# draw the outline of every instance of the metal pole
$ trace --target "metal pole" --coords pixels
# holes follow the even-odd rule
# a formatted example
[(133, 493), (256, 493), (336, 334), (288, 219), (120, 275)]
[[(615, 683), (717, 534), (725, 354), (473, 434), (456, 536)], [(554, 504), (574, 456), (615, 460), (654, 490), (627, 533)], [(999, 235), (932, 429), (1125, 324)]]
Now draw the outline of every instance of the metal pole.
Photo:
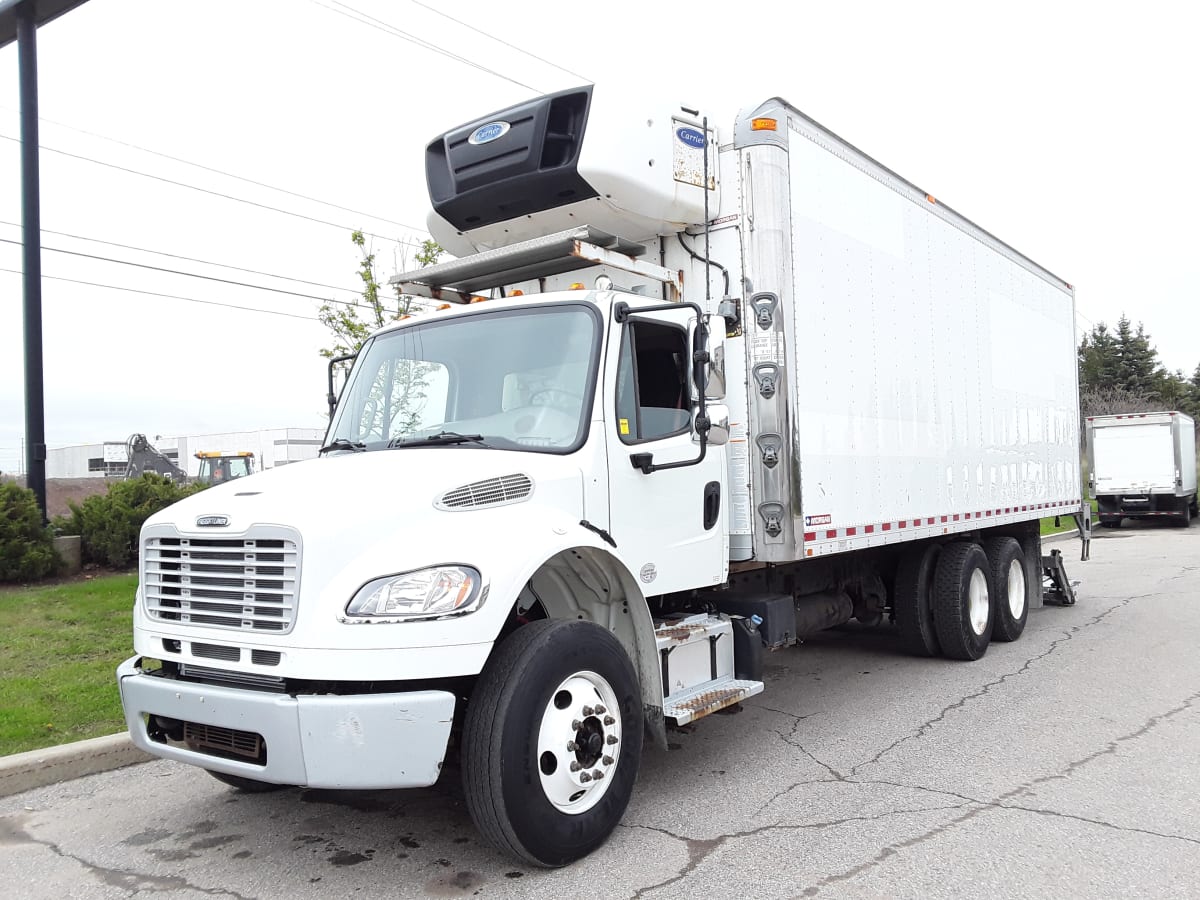
[(24, 325), (26, 424), (26, 484), (35, 494), (43, 519), (47, 521), (45, 423), (44, 417), (43, 361), (40, 247), (40, 218), (36, 41), (36, 14), (34, 0), (27, 0), (17, 8), (17, 22), (21, 147), (23, 266), (24, 282)]

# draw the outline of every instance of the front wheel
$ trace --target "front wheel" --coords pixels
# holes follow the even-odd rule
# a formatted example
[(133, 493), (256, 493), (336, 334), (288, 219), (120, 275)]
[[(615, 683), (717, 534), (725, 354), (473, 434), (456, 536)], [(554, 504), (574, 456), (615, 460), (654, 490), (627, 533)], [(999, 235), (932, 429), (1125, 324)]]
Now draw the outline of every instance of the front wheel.
[(468, 810), (482, 835), (497, 848), (533, 865), (557, 868), (585, 856), (605, 841), (625, 812), (637, 774), (642, 743), (641, 698), (636, 674), (620, 642), (607, 630), (593, 623), (575, 620), (540, 620), (521, 627), (504, 641), (489, 660), (470, 699), (463, 729), (463, 779)]

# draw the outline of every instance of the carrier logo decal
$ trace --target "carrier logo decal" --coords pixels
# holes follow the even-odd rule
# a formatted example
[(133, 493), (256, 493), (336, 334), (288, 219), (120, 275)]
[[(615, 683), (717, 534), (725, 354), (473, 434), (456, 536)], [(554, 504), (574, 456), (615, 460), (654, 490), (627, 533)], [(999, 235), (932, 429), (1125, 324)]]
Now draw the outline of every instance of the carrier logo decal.
[(687, 127), (681, 127), (676, 130), (676, 137), (684, 144), (695, 149), (703, 149), (706, 145), (706, 139), (704, 134), (699, 130)]
[(825, 514), (827, 515), (818, 515), (806, 516), (804, 521), (806, 526), (809, 527), (821, 525), (826, 525), (831, 523), (831, 515)]
[(485, 124), (476, 129), (469, 137), (468, 143), (472, 145), (481, 145), (491, 142), (500, 138), (510, 130), (510, 123), (502, 121), (496, 121)]
[(221, 515), (202, 516), (197, 518), (196, 523), (197, 527), (224, 527), (229, 525), (229, 517)]
[(639, 576), (643, 582), (648, 584), (654, 581), (657, 576), (657, 570), (655, 564), (651, 563), (647, 563), (640, 569)]

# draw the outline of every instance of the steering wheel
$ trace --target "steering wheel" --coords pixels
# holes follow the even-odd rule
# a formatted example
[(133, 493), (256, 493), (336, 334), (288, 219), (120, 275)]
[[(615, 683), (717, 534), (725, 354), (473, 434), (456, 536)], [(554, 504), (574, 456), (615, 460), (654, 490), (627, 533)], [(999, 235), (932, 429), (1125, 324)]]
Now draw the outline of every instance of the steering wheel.
[[(582, 395), (562, 388), (550, 387), (533, 391), (530, 395), (528, 405), (533, 406), (542, 406), (554, 408), (562, 411), (573, 412), (578, 410), (582, 407), (584, 400)], [(545, 398), (539, 402), (539, 398)]]

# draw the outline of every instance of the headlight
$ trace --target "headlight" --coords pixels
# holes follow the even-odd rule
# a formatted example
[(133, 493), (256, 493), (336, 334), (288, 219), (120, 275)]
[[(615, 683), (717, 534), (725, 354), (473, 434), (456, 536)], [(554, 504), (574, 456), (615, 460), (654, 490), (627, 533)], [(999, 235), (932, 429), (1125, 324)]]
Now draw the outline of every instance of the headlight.
[(486, 598), (487, 591), (483, 587), (480, 572), (466, 566), (453, 565), (435, 567), (376, 579), (364, 585), (346, 607), (346, 621), (384, 621), (434, 617), (471, 612), (481, 607)]

